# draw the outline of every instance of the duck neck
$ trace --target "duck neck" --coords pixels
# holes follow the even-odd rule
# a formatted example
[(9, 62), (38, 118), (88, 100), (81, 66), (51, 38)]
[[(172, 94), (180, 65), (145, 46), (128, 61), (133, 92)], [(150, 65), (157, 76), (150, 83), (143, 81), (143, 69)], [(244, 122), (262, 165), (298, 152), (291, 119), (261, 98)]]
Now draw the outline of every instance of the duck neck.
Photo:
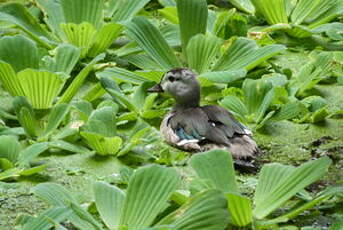
[(199, 107), (200, 97), (200, 90), (196, 90), (187, 95), (183, 95), (182, 97), (175, 98), (176, 102), (175, 107), (174, 105), (174, 110), (185, 109), (190, 108)]

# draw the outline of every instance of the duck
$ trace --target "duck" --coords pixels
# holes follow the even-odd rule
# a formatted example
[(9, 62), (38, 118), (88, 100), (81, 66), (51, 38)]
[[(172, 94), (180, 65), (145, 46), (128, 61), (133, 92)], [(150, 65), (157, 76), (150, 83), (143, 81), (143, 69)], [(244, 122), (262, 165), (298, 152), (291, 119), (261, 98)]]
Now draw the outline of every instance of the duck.
[(160, 131), (166, 143), (181, 150), (189, 152), (202, 152), (214, 149), (225, 149), (229, 151), (235, 160), (235, 163), (240, 162), (246, 165), (248, 161), (254, 159), (260, 152), (257, 144), (252, 137), (252, 132), (244, 125), (234, 118), (232, 113), (220, 106), (216, 105), (208, 105), (200, 106), (201, 87), (196, 74), (188, 68), (175, 68), (165, 73), (160, 82), (148, 90), (148, 92), (165, 93), (169, 94), (175, 100), (175, 104), (171, 110), (163, 119), (160, 126)]

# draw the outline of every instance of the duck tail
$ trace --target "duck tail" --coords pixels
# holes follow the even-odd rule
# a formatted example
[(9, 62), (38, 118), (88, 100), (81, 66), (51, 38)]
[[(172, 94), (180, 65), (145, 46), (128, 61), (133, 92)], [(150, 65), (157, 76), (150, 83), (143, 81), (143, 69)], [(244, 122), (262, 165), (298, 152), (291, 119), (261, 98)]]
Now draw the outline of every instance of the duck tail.
[(237, 135), (230, 139), (230, 143), (227, 148), (231, 153), (234, 159), (249, 159), (254, 158), (261, 153), (261, 152), (256, 143), (252, 138), (250, 135)]

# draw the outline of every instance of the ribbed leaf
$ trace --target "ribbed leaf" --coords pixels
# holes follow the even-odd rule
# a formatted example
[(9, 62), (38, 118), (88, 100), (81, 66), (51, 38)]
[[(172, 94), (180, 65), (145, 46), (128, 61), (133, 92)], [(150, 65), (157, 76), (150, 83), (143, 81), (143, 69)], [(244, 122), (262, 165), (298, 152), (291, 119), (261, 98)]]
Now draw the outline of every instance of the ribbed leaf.
[(145, 227), (149, 227), (157, 216), (165, 207), (167, 201), (175, 190), (176, 190), (180, 182), (180, 177), (175, 169), (162, 167), (157, 165), (152, 165), (139, 168), (130, 179), (127, 191), (127, 195), (124, 206), (120, 224), (126, 226), (131, 230), (137, 230)]
[(245, 103), (246, 103), (249, 114), (251, 114), (255, 113), (257, 117), (260, 111), (261, 113), (261, 107), (263, 104), (263, 102), (268, 93), (272, 88), (272, 84), (271, 83), (264, 80), (258, 79), (259, 80), (247, 79), (243, 82), (242, 90), (243, 88), (244, 93)]
[(246, 76), (247, 72), (245, 69), (237, 69), (239, 70), (224, 71), (208, 72), (204, 73), (199, 76), (199, 79), (203, 78), (216, 83), (230, 83), (243, 78)]
[(57, 96), (61, 90), (64, 84), (65, 80), (60, 75), (50, 72), (46, 71), (42, 71), (31, 69), (27, 69), (18, 73), (18, 78), (21, 83), (25, 96), (28, 98), (34, 108), (39, 109), (47, 109), (51, 107), (54, 100)]
[(122, 93), (119, 87), (116, 82), (109, 77), (108, 77), (104, 76), (106, 77), (101, 77), (101, 79), (100, 80), (103, 87), (113, 98), (116, 102), (126, 107), (131, 111), (137, 113), (139, 113), (139, 110), (126, 95)]
[[(61, 140), (56, 140), (48, 142), (50, 148), (56, 148), (67, 151), (74, 154), (74, 153), (78, 153), (82, 154), (91, 153), (91, 151), (85, 147), (84, 147), (80, 145), (75, 145), (65, 141)], [(57, 136), (56, 139), (58, 138)]]
[(48, 209), (50, 210), (44, 212), (37, 217), (31, 219), (23, 225), (22, 230), (31, 230), (35, 229), (40, 230), (48, 230), (52, 228), (53, 224), (50, 220), (50, 219), (55, 221), (57, 222), (61, 222), (65, 220), (70, 215), (72, 211), (68, 208), (64, 207), (55, 207), (51, 209)]
[(255, 10), (254, 6), (251, 2), (250, 0), (228, 0), (230, 3), (239, 9), (248, 13), (253, 14)]
[(188, 65), (191, 69), (196, 70), (198, 74), (205, 72), (209, 69), (211, 64), (218, 53), (220, 48), (221, 42), (217, 37), (210, 35), (206, 35), (200, 34), (195, 36), (190, 39), (187, 48), (187, 55)]
[(262, 14), (270, 25), (281, 23), (288, 23), (287, 12), (287, 0), (251, 0), (257, 11), (258, 12)]
[(199, 177), (203, 179), (208, 180), (214, 185), (214, 188), (218, 189), (224, 192), (234, 192), (234, 193), (238, 192), (238, 188), (236, 182), (234, 170), (232, 157), (230, 153), (226, 151), (222, 150), (213, 150), (204, 153), (200, 153), (192, 156), (190, 163), (192, 167), (196, 172)]
[(94, 191), (95, 201), (96, 206), (101, 218), (109, 229), (118, 229), (123, 205), (125, 197), (125, 193), (123, 191), (116, 187), (103, 182), (96, 182), (93, 187)]
[(31, 136), (29, 137), (34, 137), (38, 135), (39, 130), (39, 126), (37, 121), (35, 117), (35, 114), (31, 105), (26, 98), (22, 96), (18, 96), (14, 98), (13, 103), (13, 107), (17, 116), (18, 120), (20, 124), (24, 129), (27, 135)]
[(285, 120), (294, 118), (301, 114), (305, 113), (307, 110), (305, 106), (301, 102), (297, 101), (293, 102), (290, 102), (282, 106), (280, 110), (274, 115), (272, 119), (275, 120)]
[(22, 87), (18, 78), (14, 70), (11, 66), (12, 65), (0, 61), (0, 80), (4, 89), (8, 91), (12, 96), (23, 96), (24, 94)]
[(103, 54), (99, 54), (101, 55), (96, 56), (93, 60), (89, 62), (87, 66), (84, 67), (81, 71), (75, 78), (66, 90), (61, 97), (58, 102), (59, 103), (57, 104), (70, 102), (77, 92), (82, 85), (89, 73), (92, 69), (95, 64), (99, 61), (103, 59), (106, 56)]
[[(1, 60), (11, 65), (13, 69), (17, 72), (27, 68), (33, 68), (38, 69), (39, 60), (37, 47), (35, 43), (31, 40), (21, 35), (14, 36), (5, 36), (0, 39), (0, 60)], [(25, 52), (22, 51), (25, 50)]]
[(36, 143), (29, 146), (20, 152), (18, 163), (19, 166), (25, 167), (29, 166), (30, 162), (40, 154), (48, 149), (50, 143), (44, 142), (40, 143)]
[(132, 19), (134, 15), (140, 11), (150, 0), (120, 0), (122, 1), (118, 1), (116, 10), (113, 15), (112, 17), (112, 21), (116, 22), (121, 21), (127, 21)]
[(61, 104), (54, 106), (51, 111), (48, 118), (48, 122), (43, 134), (43, 136), (47, 136), (51, 134), (54, 130), (56, 130), (65, 117), (69, 112), (69, 108), (70, 108), (68, 104)]
[(247, 198), (237, 194), (229, 193), (230, 194), (226, 194), (226, 195), (228, 202), (228, 208), (230, 215), (231, 219), (230, 222), (234, 225), (241, 227), (243, 227), (251, 223), (253, 219), (252, 216), (253, 216), (252, 212), (251, 201)]
[(89, 52), (88, 56), (95, 56), (105, 51), (120, 34), (121, 33), (123, 28), (122, 25), (121, 25), (114, 23), (107, 23), (99, 30), (94, 38), (93, 44)]
[(157, 70), (157, 71), (161, 70), (161, 69), (160, 65), (153, 60), (149, 55), (143, 53), (141, 54), (135, 54), (127, 56), (124, 59), (128, 61), (130, 63), (134, 65), (143, 70)]
[(53, 183), (42, 183), (32, 188), (32, 192), (38, 197), (42, 199), (51, 205), (57, 206), (61, 206), (62, 207), (67, 205), (71, 202), (73, 203), (77, 203), (75, 198), (70, 192), (60, 185)]
[(177, 12), (177, 8), (173, 6), (168, 6), (170, 7), (165, 7), (161, 9), (158, 10), (159, 14), (160, 13), (168, 20), (172, 23), (177, 24), (179, 24), (179, 21)]
[(21, 150), (21, 146), (16, 137), (12, 136), (0, 136), (0, 158), (4, 158), (12, 162), (12, 163), (16, 163), (18, 157)]
[(80, 49), (70, 44), (66, 44), (62, 43), (54, 50), (54, 57), (52, 58), (49, 56), (45, 56), (42, 61), (41, 66), (42, 64), (41, 69), (47, 70), (53, 72), (63, 72), (69, 75), (78, 61), (80, 57)]
[(110, 77), (115, 79), (120, 82), (120, 81), (127, 82), (134, 84), (141, 84), (147, 80), (144, 78), (128, 70), (121, 68), (117, 67), (113, 67), (111, 68), (106, 68), (104, 71), (96, 73), (96, 74), (99, 78), (106, 77)]
[(42, 183), (32, 188), (32, 192), (38, 197), (42, 199), (51, 205), (61, 207), (69, 207), (74, 211), (67, 218), (77, 227), (81, 229), (87, 229), (91, 230), (95, 229), (100, 230), (102, 229), (100, 225), (90, 214), (80, 207), (77, 202), (74, 196), (67, 190), (59, 184), (51, 183)]
[(274, 56), (285, 49), (285, 46), (281, 45), (270, 45), (260, 48), (257, 45), (255, 41), (250, 39), (244, 38), (239, 38), (234, 41), (230, 47), (220, 59), (213, 69), (215, 71), (237, 70), (238, 69), (244, 68), (248, 70), (252, 69), (264, 61)]
[(137, 42), (139, 46), (155, 60), (155, 62), (159, 64), (162, 69), (167, 70), (180, 66), (179, 62), (173, 51), (168, 44), (161, 34), (159, 30), (149, 22), (146, 18), (142, 17), (136, 17), (130, 22), (126, 24), (127, 32), (128, 35)]
[(246, 106), (241, 100), (241, 99), (235, 96), (232, 96), (230, 95), (225, 97), (218, 103), (222, 106), (226, 108), (232, 112), (242, 120), (244, 121), (245, 120), (245, 116), (248, 115), (248, 110)]
[(61, 4), (63, 10), (66, 23), (69, 23), (80, 24), (84, 22), (87, 22), (91, 24), (97, 29), (101, 27), (102, 26), (103, 18), (103, 0), (60, 0)]
[(114, 155), (118, 152), (121, 147), (122, 143), (122, 139), (121, 138), (116, 136), (114, 137), (108, 137), (104, 136), (101, 134), (83, 131), (79, 133), (87, 142), (90, 147), (99, 154), (102, 155)]
[(29, 12), (22, 4), (16, 3), (10, 3), (4, 5), (0, 7), (0, 21), (5, 21), (9, 23), (14, 24), (23, 30), (27, 33), (36, 41), (48, 48), (52, 48), (49, 46), (51, 45), (46, 42), (46, 39), (41, 39), (41, 37), (46, 37), (44, 38), (50, 39), (48, 32), (41, 27), (37, 19), (29, 13)]
[(327, 157), (322, 157), (320, 159), (308, 162), (291, 171), (288, 167), (286, 167), (274, 164), (265, 165), (262, 169), (260, 174), (258, 186), (257, 186), (254, 199), (255, 207), (253, 213), (256, 218), (261, 219), (265, 217), (284, 203), (298, 192), (322, 177), (326, 172), (331, 162), (331, 160)]
[(173, 224), (173, 230), (194, 230), (192, 229), (201, 230), (224, 230), (227, 224), (227, 219), (228, 215), (226, 209), (226, 200), (222, 193), (218, 191), (214, 190), (210, 190), (203, 192), (199, 193), (192, 198), (186, 203), (178, 209), (161, 220), (158, 224)]
[(44, 20), (54, 34), (56, 34), (60, 39), (64, 40), (65, 36), (60, 26), (61, 23), (66, 23), (65, 19), (63, 9), (60, 1), (50, 0), (35, 0), (35, 1), (41, 9), (44, 14)]
[(305, 0), (300, 0), (302, 1), (298, 1), (298, 3), (292, 13), (291, 18), (293, 23), (297, 25), (300, 24), (305, 21), (312, 22), (317, 18), (330, 10), (335, 7), (339, 5), (337, 0), (317, 0), (313, 1)]
[(179, 20), (180, 29), (181, 33), (182, 49), (185, 55), (186, 53), (186, 48), (189, 40), (195, 35), (200, 33), (205, 34), (206, 30), (208, 13), (207, 4), (206, 0), (186, 0), (188, 1), (181, 0), (177, 0), (177, 8)]
[(88, 22), (83, 22), (80, 24), (69, 23), (67, 24), (61, 24), (61, 27), (66, 37), (66, 42), (68, 42), (80, 48), (81, 48), (81, 58), (84, 58), (87, 54), (92, 46), (93, 43), (97, 32), (94, 26)]
[(119, 108), (114, 108), (110, 106), (104, 106), (102, 107), (97, 109), (92, 112), (85, 126), (81, 127), (84, 128), (82, 129), (87, 131), (96, 133), (101, 134), (108, 137), (115, 136), (116, 134), (116, 113), (118, 109)]

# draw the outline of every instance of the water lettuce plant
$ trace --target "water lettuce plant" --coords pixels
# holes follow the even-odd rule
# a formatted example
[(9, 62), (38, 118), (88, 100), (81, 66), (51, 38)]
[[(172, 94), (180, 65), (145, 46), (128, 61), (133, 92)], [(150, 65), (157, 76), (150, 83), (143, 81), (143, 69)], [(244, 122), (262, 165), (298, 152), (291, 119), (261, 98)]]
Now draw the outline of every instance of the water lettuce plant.
[[(190, 164), (195, 171), (197, 175), (203, 182), (201, 183), (203, 187), (220, 189), (226, 196), (228, 204), (228, 210), (230, 214), (230, 224), (240, 227), (251, 226), (256, 229), (264, 229), (277, 228), (278, 224), (287, 222), (292, 218), (322, 202), (342, 193), (342, 187), (330, 187), (320, 192), (313, 197), (303, 189), (323, 177), (327, 171), (331, 161), (328, 157), (323, 157), (303, 164), (297, 167), (290, 166), (274, 163), (264, 165), (260, 171), (257, 185), (254, 196), (252, 200), (244, 195), (240, 194), (235, 175), (232, 158), (230, 154), (223, 150), (214, 150), (207, 152), (195, 155), (191, 159)], [(292, 204), (279, 216), (271, 215), (276, 210), (280, 208), (289, 200), (298, 194), (305, 194)]]
[(171, 199), (172, 195), (180, 185), (181, 179), (179, 173), (174, 169), (156, 165), (152, 165), (142, 167), (136, 170), (130, 178), (126, 192), (119, 188), (104, 182), (95, 182), (93, 186), (94, 194), (94, 200), (98, 214), (106, 227), (104, 227), (83, 207), (82, 207), (73, 194), (58, 184), (50, 183), (45, 183), (35, 186), (32, 191), (35, 195), (49, 203), (52, 207), (37, 217), (23, 218), (20, 222), (22, 229), (48, 229), (64, 221), (68, 220), (75, 226), (82, 229), (126, 229), (130, 230), (167, 229), (224, 229), (227, 222), (227, 214), (224, 196), (218, 191), (212, 189), (199, 193), (190, 199), (183, 205), (175, 209), (166, 209), (172, 205), (168, 201)]

